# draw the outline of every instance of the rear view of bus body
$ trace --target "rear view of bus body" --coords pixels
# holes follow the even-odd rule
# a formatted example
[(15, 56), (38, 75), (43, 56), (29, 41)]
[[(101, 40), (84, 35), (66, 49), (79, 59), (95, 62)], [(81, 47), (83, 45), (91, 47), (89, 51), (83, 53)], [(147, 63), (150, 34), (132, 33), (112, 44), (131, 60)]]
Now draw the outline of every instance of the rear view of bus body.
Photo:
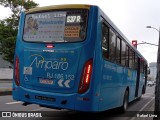
[[(129, 98), (129, 102), (142, 95), (141, 90), (145, 83), (145, 81), (140, 78), (144, 78), (144, 74), (137, 74), (137, 70), (132, 70), (108, 60), (103, 57), (109, 55), (109, 53), (105, 52), (107, 48), (103, 43), (103, 24), (105, 16), (110, 25), (114, 25), (97, 6), (83, 5), (60, 5), (58, 6), (51, 6), (39, 8), (35, 8), (25, 12), (22, 12), (20, 20), (19, 29), (17, 37), (16, 45), (14, 69), (13, 92), (13, 99), (25, 102), (26, 103), (31, 103), (53, 108), (68, 109), (80, 111), (101, 111), (122, 106), (126, 90), (128, 90)], [(134, 78), (139, 79), (137, 83)], [(140, 88), (138, 90), (136, 93), (136, 88)], [(142, 57), (140, 54), (138, 57)]]

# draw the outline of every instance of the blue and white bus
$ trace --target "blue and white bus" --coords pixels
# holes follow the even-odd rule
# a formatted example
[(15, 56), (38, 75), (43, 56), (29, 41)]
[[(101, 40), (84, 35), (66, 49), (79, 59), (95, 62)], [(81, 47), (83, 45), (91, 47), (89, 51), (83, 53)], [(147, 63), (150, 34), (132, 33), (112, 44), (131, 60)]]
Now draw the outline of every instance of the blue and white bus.
[(50, 6), (34, 8), (21, 13), (17, 38), (14, 62), (13, 94), (13, 100), (22, 101), (26, 104), (37, 104), (48, 107), (80, 111), (95, 112), (103, 111), (117, 107), (121, 107), (124, 112), (127, 109), (128, 103), (142, 96), (145, 92), (147, 76), (147, 61), (127, 39), (122, 33), (98, 6), (90, 5), (59, 5), (55, 6)]

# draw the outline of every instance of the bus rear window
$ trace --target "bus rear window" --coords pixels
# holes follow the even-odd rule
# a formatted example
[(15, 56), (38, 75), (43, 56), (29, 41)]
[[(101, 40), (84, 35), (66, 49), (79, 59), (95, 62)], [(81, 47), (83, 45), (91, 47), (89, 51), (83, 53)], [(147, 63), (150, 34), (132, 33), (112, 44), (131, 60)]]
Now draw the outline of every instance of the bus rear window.
[(75, 42), (82, 41), (85, 39), (86, 35), (87, 24), (88, 14), (88, 10), (84, 9), (69, 9), (71, 10), (57, 11), (43, 12), (31, 14), (27, 14), (25, 18), (25, 22), (23, 34), (23, 40), (29, 42)]

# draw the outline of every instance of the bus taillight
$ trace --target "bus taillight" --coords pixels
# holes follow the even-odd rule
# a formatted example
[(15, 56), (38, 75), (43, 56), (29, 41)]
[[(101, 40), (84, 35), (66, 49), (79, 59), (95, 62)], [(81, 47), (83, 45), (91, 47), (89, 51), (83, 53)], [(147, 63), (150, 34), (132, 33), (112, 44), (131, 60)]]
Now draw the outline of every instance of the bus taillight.
[(86, 62), (84, 67), (83, 70), (80, 83), (78, 93), (82, 94), (83, 93), (87, 91), (89, 87), (90, 83), (92, 70), (93, 64), (93, 60), (91, 59)]
[(20, 84), (20, 74), (19, 67), (20, 69), (19, 63), (19, 59), (16, 55), (15, 64), (15, 68), (14, 70), (15, 82), (18, 87)]
[(54, 48), (54, 45), (46, 45), (47, 48)]

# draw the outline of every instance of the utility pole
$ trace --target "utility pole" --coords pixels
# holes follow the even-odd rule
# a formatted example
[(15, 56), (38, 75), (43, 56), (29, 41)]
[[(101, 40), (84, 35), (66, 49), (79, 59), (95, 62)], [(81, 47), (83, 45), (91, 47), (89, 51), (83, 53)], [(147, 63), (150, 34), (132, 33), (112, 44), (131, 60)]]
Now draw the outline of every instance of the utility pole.
[[(157, 61), (157, 72), (156, 81), (155, 96), (155, 114), (156, 114), (160, 117), (159, 114), (160, 116), (160, 27), (158, 31), (159, 33), (159, 42), (158, 46)], [(158, 120), (160, 118), (155, 118), (154, 120)]]
[(152, 28), (158, 31), (159, 35), (159, 37), (158, 41), (159, 39), (158, 46), (157, 61), (157, 73), (156, 80), (155, 95), (155, 110), (154, 111), (155, 115), (158, 115), (158, 117), (154, 117), (153, 120), (159, 120), (160, 114), (160, 27), (159, 30), (153, 27), (149, 26), (146, 27), (148, 28)]

